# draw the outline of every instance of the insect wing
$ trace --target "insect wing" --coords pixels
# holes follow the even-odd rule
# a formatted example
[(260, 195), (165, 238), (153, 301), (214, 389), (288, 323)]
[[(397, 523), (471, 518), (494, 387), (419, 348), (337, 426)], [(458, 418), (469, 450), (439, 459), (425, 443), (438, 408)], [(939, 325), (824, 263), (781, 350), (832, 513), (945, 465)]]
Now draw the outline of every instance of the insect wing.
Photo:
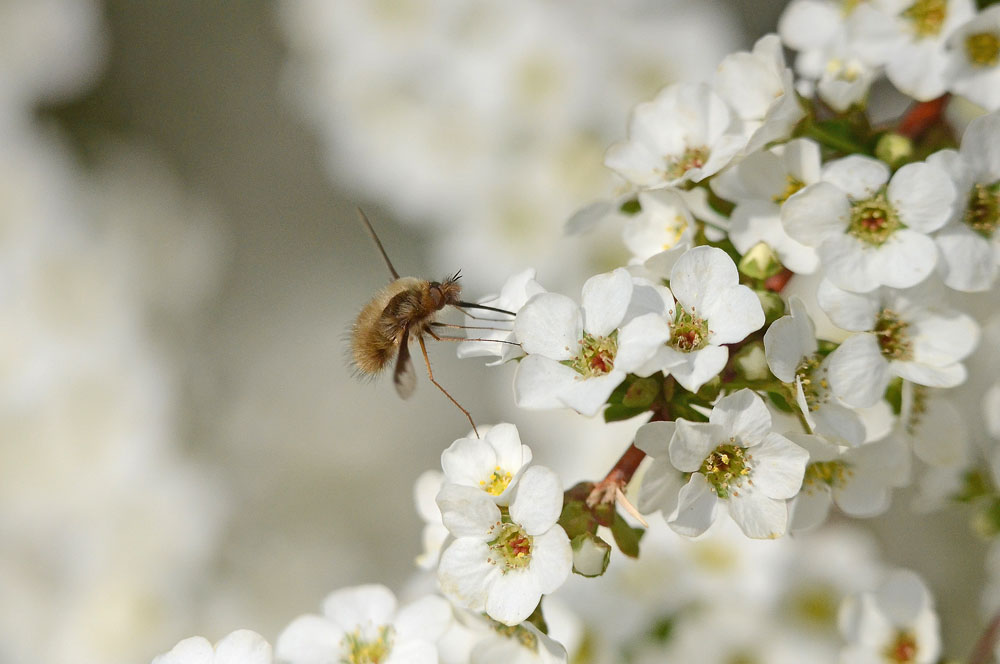
[(399, 396), (404, 399), (409, 398), (414, 392), (416, 385), (416, 374), (409, 351), (408, 340), (409, 328), (405, 328), (403, 332), (393, 376), (394, 385)]

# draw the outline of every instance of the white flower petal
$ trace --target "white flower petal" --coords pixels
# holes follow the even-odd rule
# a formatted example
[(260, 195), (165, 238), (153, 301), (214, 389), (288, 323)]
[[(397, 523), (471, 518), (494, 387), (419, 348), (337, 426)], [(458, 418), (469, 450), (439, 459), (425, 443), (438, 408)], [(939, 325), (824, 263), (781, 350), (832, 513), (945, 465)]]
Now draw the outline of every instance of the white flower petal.
[(793, 531), (808, 530), (821, 524), (827, 519), (832, 503), (832, 497), (829, 488), (825, 486), (814, 486), (803, 489), (789, 506), (790, 516), (789, 529)]
[(152, 660), (152, 664), (214, 664), (214, 650), (211, 643), (203, 637), (195, 636), (180, 641), (168, 652), (157, 656)]
[(561, 408), (565, 405), (560, 399), (560, 394), (582, 377), (573, 369), (556, 361), (540, 355), (530, 355), (518, 363), (514, 380), (514, 389), (516, 405), (526, 409), (546, 409)]
[(859, 155), (852, 155), (827, 163), (824, 167), (822, 173), (822, 180), (832, 184), (848, 195), (851, 199), (857, 201), (867, 199), (876, 193), (889, 179), (890, 173), (889, 168), (884, 162), (870, 157)]
[(793, 497), (801, 487), (806, 466), (809, 460), (809, 453), (780, 434), (772, 432), (767, 435), (762, 443), (747, 450), (752, 456), (752, 467), (751, 474), (756, 490), (769, 498), (786, 499)]
[(296, 664), (330, 664), (339, 658), (340, 642), (344, 635), (345, 631), (330, 620), (317, 615), (301, 615), (291, 622), (280, 634), (275, 645), (275, 654), (278, 659)]
[(671, 463), (679, 470), (685, 472), (696, 472), (708, 456), (719, 445), (728, 438), (727, 432), (720, 425), (709, 423), (696, 423), (682, 419), (675, 421), (675, 432), (669, 443), (669, 455)]
[(271, 664), (273, 660), (271, 647), (263, 637), (255, 632), (246, 629), (234, 631), (216, 644), (214, 664)]
[(490, 495), (477, 487), (445, 483), (435, 499), (441, 511), (442, 522), (455, 537), (469, 537), (485, 541), (491, 537), (491, 527), (500, 520), (500, 511)]
[(889, 365), (882, 356), (876, 338), (871, 334), (857, 334), (847, 339), (829, 355), (829, 380), (834, 393), (847, 404), (856, 407), (864, 407), (872, 405), (882, 398), (890, 380)]
[(637, 506), (641, 513), (647, 514), (660, 510), (666, 519), (677, 506), (679, 492), (685, 481), (683, 476), (669, 461), (667, 457), (655, 458), (642, 478)]
[(542, 293), (532, 297), (517, 314), (514, 323), (514, 334), (525, 352), (531, 354), (539, 354), (554, 360), (564, 360), (572, 358), (576, 353), (583, 330), (583, 315), (576, 303), (568, 297), (555, 293)]
[(480, 482), (491, 475), (498, 464), (494, 448), (485, 441), (479, 439), (464, 438), (454, 441), (441, 455), (441, 464), (448, 482), (480, 488)]
[(930, 592), (919, 576), (907, 570), (895, 570), (889, 574), (886, 580), (876, 592), (876, 600), (879, 607), (894, 625), (901, 628), (909, 627), (917, 617), (931, 602)]
[(323, 614), (346, 631), (351, 631), (355, 626), (369, 624), (377, 625), (390, 623), (396, 611), (397, 601), (391, 590), (380, 584), (368, 584), (341, 589), (330, 593), (323, 601)]
[(556, 525), (540, 535), (535, 535), (533, 540), (531, 558), (529, 566), (531, 572), (535, 577), (538, 590), (544, 594), (552, 593), (564, 583), (571, 572), (573, 564), (573, 552), (569, 538), (561, 526)]
[(593, 276), (585, 282), (582, 291), (582, 309), (584, 313), (584, 330), (595, 336), (607, 336), (621, 324), (630, 300), (633, 287), (632, 276), (623, 268), (618, 268), (612, 272)]
[(484, 439), (496, 450), (496, 463), (504, 470), (514, 473), (523, 466), (529, 463), (532, 457), (530, 448), (522, 444), (516, 426), (509, 423), (499, 423), (491, 428), (486, 434)]
[(645, 424), (638, 429), (635, 436), (635, 446), (651, 457), (664, 457), (668, 455), (669, 444), (675, 430), (676, 422), (657, 421)]
[(695, 472), (686, 484), (679, 491), (677, 514), (668, 520), (668, 524), (675, 532), (691, 537), (695, 537), (705, 532), (715, 520), (718, 497), (714, 490), (707, 482), (704, 475)]
[(394, 642), (387, 659), (379, 664), (438, 664), (439, 658), (437, 647), (432, 643), (420, 640), (412, 641)]
[(510, 626), (518, 624), (528, 618), (537, 606), (542, 594), (537, 585), (536, 578), (526, 569), (521, 570), (512, 570), (497, 576), (490, 588), (485, 608), (486, 613), (493, 619)]
[(872, 330), (875, 325), (877, 316), (881, 308), (877, 294), (861, 294), (849, 292), (839, 288), (827, 280), (823, 280), (817, 289), (817, 300), (820, 307), (836, 325), (846, 330), (858, 332)]
[(759, 443), (770, 431), (772, 420), (770, 413), (762, 399), (751, 390), (744, 388), (719, 400), (711, 412), (709, 423), (722, 427), (723, 438), (735, 437), (745, 447)]
[(728, 505), (730, 516), (747, 537), (758, 539), (773, 539), (781, 536), (786, 532), (788, 519), (788, 508), (785, 501), (771, 498), (752, 488), (744, 486), (737, 492), (732, 492), (728, 501)]
[(967, 377), (967, 372), (963, 364), (957, 363), (944, 366), (933, 366), (911, 362), (902, 362), (894, 361), (889, 364), (891, 372), (896, 375), (912, 382), (929, 387), (947, 388), (956, 386), (964, 383)]
[(414, 640), (433, 642), (440, 638), (452, 623), (452, 610), (447, 601), (440, 597), (433, 595), (429, 595), (420, 598), (399, 610), (393, 623), (397, 639), (401, 641)]
[(937, 262), (938, 255), (937, 248), (932, 239), (921, 233), (907, 229), (900, 229), (895, 232), (878, 250), (871, 267), (879, 283), (896, 289), (908, 288), (921, 282), (933, 272)]
[[(672, 358), (671, 361), (665, 363), (662, 369), (665, 373), (669, 372), (682, 387), (695, 394), (707, 382), (716, 376), (725, 366), (728, 360), (728, 347), (711, 345), (690, 353), (682, 353), (674, 351), (671, 347), (666, 347), (657, 355)], [(675, 364), (673, 360), (680, 360), (681, 364)]]
[(684, 307), (686, 311), (701, 315), (706, 302), (711, 302), (720, 291), (729, 289), (738, 284), (739, 278), (735, 264), (725, 252), (718, 248), (707, 246), (700, 246), (691, 249), (683, 254), (673, 266), (670, 283), (672, 294)]
[(592, 416), (599, 412), (615, 388), (622, 383), (626, 377), (625, 372), (615, 367), (612, 371), (604, 375), (587, 378), (578, 375), (573, 382), (564, 386), (558, 396), (562, 403), (583, 415)]
[(614, 367), (627, 373), (632, 373), (638, 370), (656, 354), (657, 349), (669, 340), (671, 332), (668, 324), (662, 315), (654, 313), (648, 313), (632, 320), (621, 328), (618, 337), (618, 349), (614, 362)]
[(828, 238), (843, 233), (848, 225), (850, 217), (850, 203), (846, 194), (835, 186), (826, 182), (817, 182), (806, 187), (787, 199), (781, 208), (781, 219), (787, 233), (793, 239), (807, 246), (818, 247)]
[(896, 210), (902, 222), (908, 227), (920, 232), (927, 233), (942, 227), (949, 219), (956, 196), (955, 187), (947, 173), (935, 166), (924, 162), (918, 162), (905, 165), (896, 172), (889, 184), (887, 191), (888, 200)]
[(773, 322), (764, 335), (765, 356), (770, 370), (781, 382), (790, 383), (795, 382), (796, 370), (804, 358), (816, 352), (817, 346), (814, 327), (800, 298), (793, 296), (789, 300), (790, 314)]
[(512, 520), (521, 525), (528, 534), (537, 535), (546, 531), (556, 523), (563, 505), (563, 494), (561, 481), (556, 473), (543, 466), (532, 466), (525, 471), (520, 480), (509, 510)]
[(998, 268), (994, 247), (981, 235), (962, 224), (951, 224), (941, 229), (934, 239), (941, 252), (941, 265), (945, 284), (950, 288), (965, 292), (979, 292), (987, 290), (992, 286), (997, 276)]
[(488, 591), (497, 578), (502, 574), (497, 566), (488, 562), (491, 551), (486, 542), (468, 538), (459, 538), (451, 543), (442, 554), (438, 570), (438, 581), (443, 594), (461, 607), (474, 611), (484, 611), (486, 604)]
[(702, 312), (709, 322), (711, 344), (716, 345), (734, 343), (743, 340), (746, 336), (762, 327), (766, 321), (760, 300), (754, 291), (745, 286), (739, 285), (728, 289), (714, 298), (706, 298)]

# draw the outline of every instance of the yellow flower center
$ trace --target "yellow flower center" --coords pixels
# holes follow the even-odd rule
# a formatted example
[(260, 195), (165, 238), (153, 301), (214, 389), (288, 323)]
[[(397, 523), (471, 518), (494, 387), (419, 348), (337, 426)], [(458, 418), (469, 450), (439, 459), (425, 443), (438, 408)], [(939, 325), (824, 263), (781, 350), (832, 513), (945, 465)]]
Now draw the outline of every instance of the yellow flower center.
[(940, 33), (947, 18), (947, 0), (917, 0), (901, 15), (910, 21), (915, 32), (919, 38), (934, 37)]
[(1000, 182), (989, 185), (979, 184), (974, 185), (970, 193), (969, 200), (963, 220), (969, 227), (987, 239), (991, 239), (1000, 224)]
[(617, 329), (607, 337), (593, 336), (586, 332), (580, 342), (580, 349), (576, 357), (562, 362), (572, 368), (585, 378), (594, 377), (604, 375), (612, 371), (617, 350)]
[(360, 628), (350, 633), (345, 635), (341, 643), (344, 648), (344, 655), (341, 661), (345, 664), (379, 664), (385, 660), (391, 652), (393, 639), (393, 629), (391, 625), (377, 627), (377, 638), (369, 639), (363, 636)]
[(840, 460), (832, 460), (828, 461), (818, 461), (807, 465), (803, 481), (804, 490), (811, 490), (817, 485), (823, 485), (833, 488), (838, 488), (844, 486), (853, 473), (851, 466)]
[(736, 445), (734, 440), (718, 446), (703, 462), (699, 470), (714, 489), (718, 497), (724, 499), (728, 498), (731, 494), (736, 495), (735, 489), (739, 487), (752, 470), (750, 463), (751, 458), (744, 448)]
[(488, 493), (494, 496), (500, 495), (509, 485), (512, 479), (512, 473), (503, 470), (500, 466), (496, 466), (492, 473), (487, 480), (480, 480), (480, 486)]
[(693, 311), (689, 313), (678, 304), (676, 317), (671, 329), (671, 337), (669, 344), (675, 349), (682, 352), (692, 352), (707, 346), (710, 334), (707, 321), (695, 315)]
[(879, 246), (886, 242), (896, 230), (904, 227), (894, 209), (887, 199), (884, 189), (871, 198), (852, 204), (850, 221), (846, 232), (866, 243), (875, 246)]
[(782, 204), (790, 197), (806, 186), (805, 184), (790, 174), (786, 176), (786, 188), (782, 193), (773, 197), (773, 201), (777, 204)]
[(524, 569), (530, 562), (533, 543), (533, 537), (525, 533), (520, 525), (513, 523), (502, 523), (498, 537), (489, 543), (492, 554), (488, 560), (491, 564), (500, 564), (502, 573), (506, 573), (514, 569)]
[(994, 67), (1000, 64), (1000, 37), (997, 33), (985, 32), (970, 34), (965, 40), (965, 48), (968, 59), (971, 64), (982, 67)]
[(888, 360), (910, 361), (913, 357), (913, 345), (907, 333), (909, 323), (900, 319), (896, 313), (888, 309), (882, 309), (877, 317), (875, 326), (873, 331), (876, 336), (882, 355)]
[(710, 155), (709, 147), (705, 146), (700, 146), (696, 147), (689, 147), (679, 156), (666, 158), (667, 164), (663, 174), (670, 180), (681, 178), (691, 169), (703, 167)]

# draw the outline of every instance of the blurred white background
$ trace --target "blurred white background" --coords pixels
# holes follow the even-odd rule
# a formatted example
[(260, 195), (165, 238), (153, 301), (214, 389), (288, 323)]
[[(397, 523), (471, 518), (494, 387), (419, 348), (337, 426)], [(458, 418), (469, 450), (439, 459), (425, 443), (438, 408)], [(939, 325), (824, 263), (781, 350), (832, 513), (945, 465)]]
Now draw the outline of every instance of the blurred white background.
[[(435, 278), (463, 269), (469, 299), (490, 293), (515, 269), (535, 265), (547, 286), (575, 295), (583, 278), (617, 257), (603, 243), (561, 239), (560, 224), (574, 209), (611, 191), (600, 159), (605, 145), (623, 135), (628, 109), (670, 81), (706, 77), (720, 58), (773, 27), (783, 2), (627, 2), (611, 11), (601, 3), (486, 3), (480, 16), (456, 2), (339, 0), (335, 2), (3, 0), (0, 14), (0, 423), (0, 663), (141, 663), (194, 632), (214, 638), (246, 626), (273, 640), (282, 626), (337, 587), (375, 580), (400, 589), (411, 576), (421, 530), (411, 499), (413, 482), (468, 425), (422, 375), (416, 397), (400, 402), (389, 383), (352, 380), (344, 337), (356, 312), (388, 276), (353, 212), (365, 208), (400, 272)], [(928, 517), (917, 530), (898, 517), (910, 499), (901, 495), (893, 512), (871, 523), (891, 563), (920, 569), (938, 595), (948, 642), (968, 644), (977, 630), (976, 595), (983, 548), (954, 513)], [(565, 483), (600, 478), (629, 441), (632, 424), (609, 428), (573, 415), (520, 413), (517, 422), (539, 460), (561, 469)], [(433, 346), (435, 374), (483, 424), (511, 417), (510, 367), (486, 371), (478, 360), (458, 362), (451, 347)]]

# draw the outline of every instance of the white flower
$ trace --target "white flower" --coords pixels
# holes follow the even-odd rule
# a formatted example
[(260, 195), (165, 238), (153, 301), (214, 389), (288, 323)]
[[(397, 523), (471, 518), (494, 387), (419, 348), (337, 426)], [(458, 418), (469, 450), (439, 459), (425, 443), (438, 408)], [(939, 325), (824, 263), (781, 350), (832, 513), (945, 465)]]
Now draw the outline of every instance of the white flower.
[(655, 356), (639, 371), (640, 375), (649, 375), (658, 371), (668, 372), (687, 390), (695, 392), (724, 368), (729, 356), (727, 344), (738, 342), (763, 325), (765, 320), (760, 301), (753, 291), (739, 283), (738, 271), (732, 259), (721, 249), (707, 246), (700, 246), (687, 251), (676, 262), (671, 270), (670, 287), (677, 306), (667, 314), (670, 318), (670, 338), (665, 345), (660, 345)]
[(905, 165), (890, 178), (889, 168), (882, 162), (868, 157), (853, 155), (829, 163), (824, 167), (821, 182), (810, 185), (788, 199), (782, 208), (782, 220), (789, 235), (803, 244), (816, 247), (828, 279), (841, 288), (857, 292), (871, 291), (881, 285), (903, 288), (916, 285), (933, 271), (937, 258), (937, 250), (932, 239), (925, 235), (945, 225), (949, 218), (956, 193), (949, 177), (938, 167), (922, 162)]
[(991, 111), (1000, 110), (1000, 7), (994, 6), (986, 8), (954, 31), (948, 39), (949, 66), (950, 90)]
[(938, 619), (930, 593), (920, 578), (911, 571), (898, 570), (891, 573), (878, 590), (849, 597), (841, 605), (838, 620), (841, 632), (848, 642), (841, 654), (841, 664), (873, 663), (890, 661), (929, 664), (937, 661), (941, 649)]
[[(637, 432), (635, 445), (654, 459), (669, 456), (670, 463), (678, 472), (691, 473), (689, 481), (680, 489), (675, 510), (664, 515), (672, 529), (683, 535), (696, 536), (706, 531), (715, 520), (720, 502), (727, 504), (730, 516), (749, 538), (775, 538), (785, 533), (788, 516), (786, 500), (799, 492), (809, 454), (782, 435), (770, 431), (771, 417), (762, 399), (747, 388), (719, 400), (713, 409), (708, 423), (694, 423), (682, 419), (675, 422), (655, 422), (645, 425)], [(657, 477), (649, 475), (656, 467), (647, 472), (645, 481), (657, 481)]]
[(973, 16), (975, 9), (972, 0), (874, 0), (869, 3), (860, 3), (853, 13), (851, 23), (853, 45), (870, 65), (885, 65), (886, 76), (899, 90), (920, 101), (926, 101), (939, 96), (947, 90), (950, 82), (947, 70), (948, 60), (944, 52), (945, 41), (955, 28)]
[(972, 352), (978, 343), (979, 329), (975, 321), (965, 314), (937, 305), (930, 287), (919, 287), (902, 291), (884, 288), (865, 294), (849, 293), (824, 280), (817, 291), (820, 305), (834, 323), (847, 330), (861, 332), (846, 339), (829, 357), (829, 380), (834, 393), (849, 405), (857, 407), (872, 405), (881, 398), (892, 376), (930, 387), (952, 387), (965, 381), (967, 371), (961, 361)]
[(307, 614), (294, 619), (280, 634), (275, 646), (277, 659), (290, 664), (362, 664), (375, 661), (385, 664), (432, 664), (439, 661), (435, 641), (445, 632), (451, 621), (451, 607), (441, 598), (430, 594), (400, 609), (392, 592), (384, 586), (372, 584), (342, 589), (330, 594), (323, 602), (323, 615)]
[(694, 219), (680, 193), (672, 189), (651, 190), (638, 193), (641, 210), (626, 221), (623, 231), (623, 238), (626, 246), (637, 260), (642, 262), (659, 253), (684, 243), (692, 244), (697, 228)]
[[(465, 358), (483, 356), (492, 356), (498, 359), (488, 365), (501, 363), (520, 353), (513, 332), (513, 320), (508, 314), (482, 309), (470, 309), (465, 319), (467, 337), (494, 341), (464, 341), (458, 344), (457, 353), (459, 358)], [(482, 299), (479, 304), (511, 312), (516, 314), (529, 298), (546, 290), (535, 279), (535, 269), (528, 268), (510, 277), (504, 284), (499, 295)]]
[(779, 319), (770, 326), (764, 336), (765, 353), (770, 370), (781, 382), (794, 384), (795, 401), (811, 430), (834, 441), (852, 446), (860, 445), (865, 439), (865, 428), (859, 415), (840, 401), (831, 391), (828, 378), (829, 368), (829, 358), (820, 356), (814, 326), (801, 300), (794, 296), (789, 299), (790, 314)]
[(720, 64), (713, 82), (714, 89), (729, 105), (742, 122), (741, 130), (747, 141), (742, 152), (749, 154), (775, 141), (787, 139), (795, 126), (806, 115), (794, 92), (792, 72), (786, 67), (779, 37), (774, 33), (759, 38), (751, 52), (740, 52), (727, 56)]
[(842, 114), (852, 106), (861, 104), (867, 96), (872, 84), (879, 74), (879, 70), (869, 65), (860, 57), (852, 44), (839, 40), (829, 48), (821, 74), (816, 86), (817, 95), (833, 109)]
[(442, 488), (437, 500), (445, 524), (456, 539), (442, 553), (438, 576), (442, 592), (458, 605), (473, 611), (484, 611), (492, 618), (506, 625), (516, 625), (530, 616), (543, 594), (551, 593), (565, 582), (572, 568), (572, 550), (566, 532), (556, 523), (562, 508), (563, 495), (558, 477), (548, 468), (534, 466), (525, 471), (518, 485), (506, 518), (490, 496), (478, 488), (449, 484)]
[(941, 268), (946, 286), (967, 292), (988, 290), (995, 281), (1000, 263), (1000, 163), (1000, 111), (973, 120), (963, 136), (960, 151), (942, 150), (930, 156), (927, 161), (938, 166), (951, 175), (957, 190), (957, 200), (951, 221), (936, 233), (934, 238), (941, 252)]
[(803, 245), (789, 236), (781, 223), (780, 206), (791, 196), (806, 186), (820, 181), (821, 157), (818, 144), (808, 139), (795, 139), (785, 144), (754, 153), (717, 175), (711, 182), (712, 189), (720, 196), (737, 204), (730, 217), (729, 238), (740, 253), (744, 254), (760, 242), (765, 242), (776, 254), (784, 266), (797, 273), (811, 273), (816, 270), (819, 261), (814, 248)]
[(630, 118), (627, 140), (612, 145), (605, 157), (605, 164), (640, 188), (657, 188), (690, 182), (698, 182), (723, 168), (745, 145), (745, 138), (733, 132), (731, 111), (723, 100), (705, 84), (677, 83), (662, 90), (653, 101), (640, 104), (634, 109)]
[(218, 642), (214, 648), (208, 640), (200, 636), (188, 638), (181, 641), (170, 651), (154, 658), (151, 664), (272, 664), (273, 659), (271, 646), (258, 634), (249, 630), (238, 630), (231, 633)]
[(628, 373), (636, 370), (652, 356), (670, 334), (661, 314), (651, 312), (629, 317), (634, 295), (652, 288), (637, 289), (627, 270), (620, 268), (612, 272), (591, 277), (583, 286), (582, 307), (561, 294), (545, 293), (536, 295), (519, 311), (514, 324), (515, 335), (528, 355), (519, 363), (515, 377), (515, 397), (519, 406), (531, 409), (570, 407), (585, 415), (594, 415)]
[(782, 40), (789, 48), (799, 52), (795, 65), (796, 70), (800, 75), (812, 79), (819, 79), (823, 72), (828, 58), (828, 53), (836, 44), (847, 42), (848, 23), (857, 6), (852, 3), (845, 4), (835, 0), (793, 0), (784, 10), (778, 22), (778, 31)]
[(440, 511), (436, 503), (436, 496), (444, 482), (444, 476), (440, 471), (428, 470), (419, 476), (414, 486), (414, 498), (417, 511), (424, 524), (422, 534), (423, 552), (417, 556), (415, 562), (420, 569), (431, 570), (436, 568), (441, 548), (448, 536), (448, 532), (441, 519)]
[(883, 513), (889, 508), (891, 500), (891, 488), (905, 485), (909, 478), (910, 458), (908, 448), (898, 439), (893, 437), (854, 448), (845, 448), (829, 442), (818, 436), (790, 433), (788, 437), (795, 443), (808, 451), (810, 456), (801, 489), (790, 505), (791, 515), (790, 530), (797, 531), (812, 528), (822, 523), (827, 517), (831, 503), (835, 503), (844, 513), (854, 517), (872, 517)]
[(518, 479), (532, 459), (530, 447), (521, 444), (517, 429), (513, 424), (501, 423), (487, 429), (482, 438), (460, 438), (442, 453), (441, 460), (446, 482), (480, 489), (487, 493), (499, 505), (508, 505)]

